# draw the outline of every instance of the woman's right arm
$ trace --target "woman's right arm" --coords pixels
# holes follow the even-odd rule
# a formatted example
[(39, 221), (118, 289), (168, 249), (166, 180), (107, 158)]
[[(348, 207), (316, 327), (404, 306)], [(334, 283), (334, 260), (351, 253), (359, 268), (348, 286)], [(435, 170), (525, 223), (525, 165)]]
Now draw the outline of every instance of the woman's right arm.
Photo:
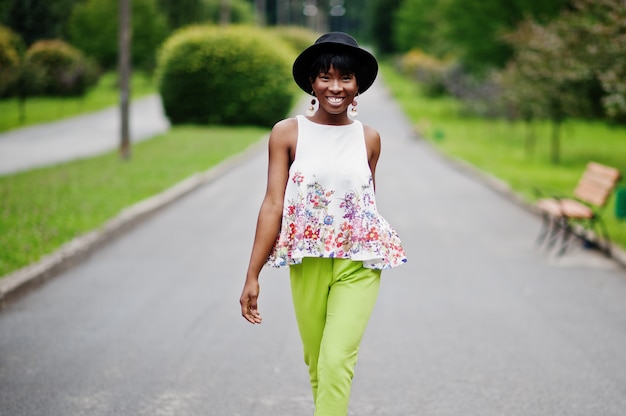
[(251, 323), (261, 323), (262, 318), (258, 310), (259, 285), (258, 281), (260, 272), (272, 250), (280, 230), (283, 210), (284, 195), (289, 173), (289, 167), (293, 159), (297, 137), (297, 125), (295, 119), (287, 119), (276, 124), (272, 130), (269, 140), (268, 153), (269, 151), (268, 177), (266, 192), (259, 212), (254, 240), (245, 282), (240, 301), (243, 317)]

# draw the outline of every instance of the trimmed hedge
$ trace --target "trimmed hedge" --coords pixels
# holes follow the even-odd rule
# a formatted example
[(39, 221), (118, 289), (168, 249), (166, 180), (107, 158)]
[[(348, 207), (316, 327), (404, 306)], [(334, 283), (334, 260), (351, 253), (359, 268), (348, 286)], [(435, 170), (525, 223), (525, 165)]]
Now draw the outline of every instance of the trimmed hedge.
[(98, 77), (98, 73), (94, 64), (85, 58), (82, 52), (61, 40), (41, 40), (33, 44), (25, 54), (25, 67), (33, 69), (40, 73), (43, 78), (37, 94), (57, 96), (79, 96), (84, 94), (88, 88), (96, 84)]
[(21, 56), (24, 51), (24, 45), (20, 37), (14, 32), (5, 26), (0, 26), (0, 97), (9, 95), (12, 91), (19, 79), (21, 63)]
[(190, 26), (174, 33), (164, 44), (158, 55), (157, 75), (158, 85), (166, 114), (172, 124), (194, 123), (199, 124), (250, 125), (269, 126), (286, 116), (291, 107), (296, 90), (291, 77), (291, 67), (295, 54), (294, 50), (266, 29), (243, 26), (218, 27), (214, 26)]

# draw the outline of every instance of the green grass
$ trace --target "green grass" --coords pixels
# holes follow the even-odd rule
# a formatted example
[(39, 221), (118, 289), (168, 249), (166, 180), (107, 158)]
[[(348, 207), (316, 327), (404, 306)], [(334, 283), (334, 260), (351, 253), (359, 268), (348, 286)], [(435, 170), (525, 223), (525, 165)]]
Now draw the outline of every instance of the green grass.
[(124, 208), (164, 190), (194, 173), (208, 169), (231, 155), (238, 153), (254, 142), (258, 141), (269, 130), (255, 127), (206, 127), (185, 126), (172, 128), (170, 132), (134, 145), (132, 160), (128, 162), (121, 161), (116, 152), (97, 157), (16, 174), (0, 178), (0, 277), (32, 263), (76, 237), (97, 228), (116, 215)]
[[(383, 64), (381, 70), (385, 82), (406, 113), (420, 135), (431, 142), (444, 153), (467, 162), (479, 169), (501, 179), (530, 203), (535, 198), (534, 187), (567, 195), (571, 194), (588, 161), (594, 161), (618, 168), (626, 176), (626, 127), (612, 126), (602, 122), (571, 120), (564, 124), (561, 134), (561, 162), (557, 165), (550, 163), (550, 146), (551, 128), (548, 122), (534, 124), (535, 147), (530, 152), (526, 145), (529, 128), (525, 123), (481, 118), (464, 115), (459, 103), (450, 97), (431, 98), (422, 94), (417, 84), (400, 75), (389, 65)], [(613, 241), (626, 248), (626, 221), (619, 221), (614, 214), (614, 197), (605, 208), (603, 217)]]
[[(117, 73), (110, 72), (103, 75), (100, 79), (98, 84), (83, 97), (35, 97), (27, 99), (25, 103), (25, 120), (20, 121), (19, 103), (16, 98), (0, 100), (0, 132), (35, 124), (53, 121), (106, 108), (119, 103), (119, 89), (117, 85)], [(131, 84), (131, 94), (134, 99), (157, 91), (152, 77), (143, 73), (133, 73)]]

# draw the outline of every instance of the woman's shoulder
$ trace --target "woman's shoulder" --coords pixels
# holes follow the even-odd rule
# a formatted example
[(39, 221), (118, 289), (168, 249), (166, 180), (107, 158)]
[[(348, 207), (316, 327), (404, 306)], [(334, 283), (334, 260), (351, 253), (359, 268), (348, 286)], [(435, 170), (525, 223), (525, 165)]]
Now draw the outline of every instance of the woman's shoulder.
[(378, 131), (374, 128), (368, 125), (363, 124), (363, 128), (365, 139), (368, 141), (372, 141), (370, 140), (376, 141), (380, 141), (380, 135)]
[(279, 121), (274, 125), (272, 129), (272, 133), (276, 132), (277, 133), (287, 133), (295, 131), (297, 132), (298, 122), (296, 117), (290, 117), (292, 118), (287, 118)]
[(278, 122), (273, 126), (270, 137), (270, 140), (283, 143), (289, 144), (293, 142), (297, 139), (298, 127), (298, 123), (296, 118), (287, 118)]

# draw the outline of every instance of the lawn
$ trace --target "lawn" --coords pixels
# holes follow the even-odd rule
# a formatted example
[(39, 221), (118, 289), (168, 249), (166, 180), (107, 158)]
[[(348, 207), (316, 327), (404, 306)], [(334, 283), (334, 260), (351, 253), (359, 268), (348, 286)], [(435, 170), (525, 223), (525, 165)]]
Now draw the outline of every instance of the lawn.
[(267, 129), (252, 127), (208, 127), (182, 126), (173, 128), (167, 133), (134, 145), (132, 161), (121, 162), (116, 151), (97, 157), (72, 162), (61, 165), (0, 177), (0, 276), (37, 261), (44, 255), (52, 252), (75, 237), (98, 228), (125, 208), (141, 200), (161, 192), (194, 173), (204, 171), (230, 156), (240, 152), (269, 133)]
[[(567, 195), (571, 194), (588, 161), (594, 161), (618, 168), (626, 176), (626, 127), (613, 125), (603, 122), (579, 120), (569, 120), (563, 125), (561, 143), (560, 164), (553, 164), (550, 160), (550, 148), (551, 126), (547, 122), (535, 123), (531, 130), (525, 123), (494, 119), (487, 119), (464, 115), (460, 103), (449, 97), (431, 98), (421, 93), (419, 85), (398, 74), (390, 65), (381, 65), (381, 71), (387, 85), (414, 125), (419, 135), (430, 141), (444, 153), (468, 163), (504, 181), (517, 193), (530, 203), (535, 197), (534, 188), (558, 192)], [(626, 249), (626, 221), (620, 221), (615, 217), (614, 197), (605, 209), (603, 217), (613, 241)], [(535, 144), (531, 147), (527, 146), (527, 136), (534, 130)]]

